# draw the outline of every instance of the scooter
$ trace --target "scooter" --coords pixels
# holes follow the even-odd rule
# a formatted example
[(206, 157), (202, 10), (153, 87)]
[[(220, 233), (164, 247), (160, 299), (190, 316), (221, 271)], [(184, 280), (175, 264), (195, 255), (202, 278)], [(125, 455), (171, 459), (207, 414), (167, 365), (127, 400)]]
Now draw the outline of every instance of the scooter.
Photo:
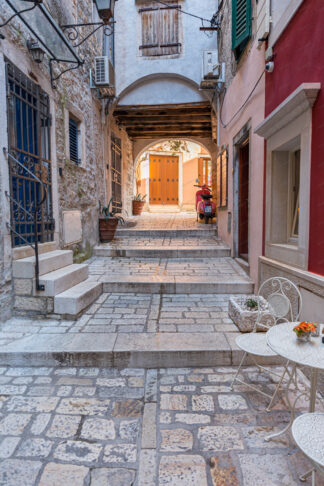
[(211, 189), (207, 185), (203, 184), (204, 185), (194, 185), (194, 187), (198, 187), (201, 189), (196, 192), (196, 200), (197, 222), (199, 217), (200, 220), (205, 220), (205, 224), (208, 224), (209, 220), (215, 218), (216, 212), (216, 207), (215, 203), (211, 200), (212, 198)]

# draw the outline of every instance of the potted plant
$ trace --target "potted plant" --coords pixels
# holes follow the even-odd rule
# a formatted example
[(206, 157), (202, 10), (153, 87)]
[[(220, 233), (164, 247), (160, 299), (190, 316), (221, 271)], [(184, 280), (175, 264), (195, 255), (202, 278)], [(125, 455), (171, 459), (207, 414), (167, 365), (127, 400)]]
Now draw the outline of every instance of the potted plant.
[(104, 216), (102, 217), (99, 216), (99, 237), (101, 242), (108, 242), (113, 240), (116, 230), (119, 221), (122, 225), (124, 223), (124, 219), (120, 216), (116, 216), (116, 211), (110, 209), (111, 207), (113, 198), (111, 198), (107, 206), (102, 206), (99, 200), (99, 213)]
[(307, 341), (310, 339), (311, 335), (315, 334), (318, 327), (314, 325), (314, 323), (303, 321), (293, 328), (293, 330), (296, 334), (298, 340), (303, 341)]
[[(262, 297), (251, 296), (247, 297), (229, 297), (228, 315), (236, 325), (241, 332), (250, 332), (254, 329), (257, 318), (259, 317), (261, 323), (267, 323), (272, 320), (272, 318), (267, 301)], [(265, 332), (267, 329), (262, 326), (258, 326), (257, 331)]]
[(139, 215), (141, 214), (145, 203), (146, 195), (137, 194), (134, 198), (132, 202), (132, 209), (133, 215)]

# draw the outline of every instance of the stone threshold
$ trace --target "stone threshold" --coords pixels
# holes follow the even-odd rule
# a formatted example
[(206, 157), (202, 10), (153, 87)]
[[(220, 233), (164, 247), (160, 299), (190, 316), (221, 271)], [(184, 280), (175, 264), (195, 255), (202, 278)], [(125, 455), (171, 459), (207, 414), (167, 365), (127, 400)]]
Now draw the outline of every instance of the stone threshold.
[[(215, 333), (124, 333), (120, 334), (112, 333), (53, 334), (39, 336), (32, 335), (0, 347), (0, 365), (15, 366), (100, 366), (122, 368), (154, 368), (165, 367), (166, 363), (168, 367), (228, 366), (233, 365), (237, 366), (242, 358), (243, 352), (236, 346), (235, 339), (241, 333)], [(283, 364), (279, 356), (264, 359), (259, 363), (270, 365)]]

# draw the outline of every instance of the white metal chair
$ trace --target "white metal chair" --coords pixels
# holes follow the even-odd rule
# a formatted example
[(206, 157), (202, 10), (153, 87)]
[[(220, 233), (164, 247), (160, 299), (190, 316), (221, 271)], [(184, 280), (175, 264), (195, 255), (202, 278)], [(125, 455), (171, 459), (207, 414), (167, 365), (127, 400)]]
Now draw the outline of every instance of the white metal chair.
[(292, 435), (296, 444), (312, 463), (313, 467), (311, 470), (300, 476), (300, 481), (305, 481), (310, 476), (312, 476), (312, 486), (315, 486), (316, 476), (316, 472), (318, 471), (324, 474), (324, 413), (315, 413), (306, 413), (301, 415), (294, 420), (292, 427)]
[[(302, 303), (301, 295), (298, 289), (294, 283), (287, 279), (282, 277), (273, 277), (264, 281), (260, 287), (256, 300), (258, 304), (258, 314), (255, 325), (252, 332), (238, 336), (236, 339), (237, 346), (245, 352), (231, 385), (232, 389), (236, 381), (245, 385), (271, 399), (266, 409), (269, 411), (286, 374), (291, 374), (288, 368), (289, 362), (288, 360), (281, 375), (272, 370), (260, 365), (257, 361), (257, 358), (276, 356), (276, 353), (271, 350), (267, 344), (265, 332), (256, 332), (260, 328), (265, 331), (274, 325), (284, 322), (292, 322), (297, 321), (301, 311)], [(244, 381), (238, 376), (245, 361), (249, 355), (253, 362), (258, 369), (274, 375), (278, 377), (279, 381), (272, 396), (265, 392), (258, 387)], [(268, 310), (264, 310), (264, 303), (268, 304)]]

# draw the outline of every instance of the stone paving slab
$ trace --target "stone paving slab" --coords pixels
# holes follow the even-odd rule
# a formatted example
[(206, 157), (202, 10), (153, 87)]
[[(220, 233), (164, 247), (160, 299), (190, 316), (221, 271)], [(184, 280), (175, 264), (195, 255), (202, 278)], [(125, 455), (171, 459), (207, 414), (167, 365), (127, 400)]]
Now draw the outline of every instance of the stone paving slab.
[[(235, 340), (239, 332), (227, 314), (230, 295), (222, 294), (158, 294), (124, 293), (103, 293), (83, 316), (75, 321), (48, 319), (14, 318), (0, 325), (0, 363), (25, 365), (32, 364), (42, 365), (72, 362), (77, 365), (130, 366), (156, 367), (164, 365), (165, 360), (169, 360), (170, 366), (179, 366), (211, 364), (238, 364), (242, 356), (242, 352), (236, 345)], [(279, 358), (273, 357), (266, 362), (277, 364)]]
[[(69, 363), (78, 366), (136, 366), (146, 368), (161, 366), (166, 362), (173, 367), (185, 366), (230, 365), (238, 362), (242, 352), (236, 350), (229, 344), (228, 333), (179, 333), (123, 333), (118, 334), (96, 333), (85, 333), (77, 335), (61, 333), (56, 335), (46, 336), (33, 335), (14, 341), (10, 345), (0, 346), (0, 365), (17, 365), (21, 366), (32, 365), (43, 366), (48, 364), (52, 366)], [(264, 364), (276, 364), (283, 361), (277, 357), (271, 357), (258, 360)]]
[(103, 283), (104, 292), (133, 292), (156, 293), (201, 293), (251, 293), (254, 286), (253, 282), (239, 265), (230, 257), (216, 258), (131, 258), (113, 258), (95, 257), (89, 263), (89, 274), (92, 279)]
[[(155, 230), (192, 230), (201, 231), (207, 228), (212, 231), (216, 231), (217, 227), (215, 223), (206, 225), (200, 221), (196, 222), (196, 212), (192, 211), (188, 212), (174, 213), (155, 213), (143, 212), (140, 217), (136, 216), (128, 217), (127, 222), (131, 227), (133, 231), (148, 230), (150, 231)], [(124, 228), (121, 226), (118, 230), (118, 232), (122, 232)], [(128, 230), (127, 223), (124, 230)]]
[(94, 249), (94, 255), (101, 257), (122, 257), (181, 258), (205, 258), (230, 257), (230, 248), (216, 236), (203, 237), (200, 235), (195, 237), (152, 237), (148, 236), (144, 237), (117, 237), (111, 242), (98, 245)]
[[(71, 366), (17, 367), (0, 367), (0, 486), (127, 486), (294, 486), (300, 484), (298, 476), (310, 468), (309, 462), (296, 447), (288, 434), (270, 442), (263, 441), (265, 436), (284, 427), (290, 418), (284, 396), (280, 393), (272, 411), (265, 412), (265, 401), (262, 395), (237, 385), (231, 390), (230, 385), (236, 367), (165, 368), (146, 370), (138, 368), (75, 367)], [(271, 376), (258, 373), (255, 367), (245, 367), (244, 379), (268, 393), (273, 390), (276, 383)], [(299, 372), (299, 388), (306, 391), (307, 379)], [(298, 405), (298, 413), (307, 410), (307, 400)], [(324, 480), (318, 475), (317, 486), (324, 486)]]

